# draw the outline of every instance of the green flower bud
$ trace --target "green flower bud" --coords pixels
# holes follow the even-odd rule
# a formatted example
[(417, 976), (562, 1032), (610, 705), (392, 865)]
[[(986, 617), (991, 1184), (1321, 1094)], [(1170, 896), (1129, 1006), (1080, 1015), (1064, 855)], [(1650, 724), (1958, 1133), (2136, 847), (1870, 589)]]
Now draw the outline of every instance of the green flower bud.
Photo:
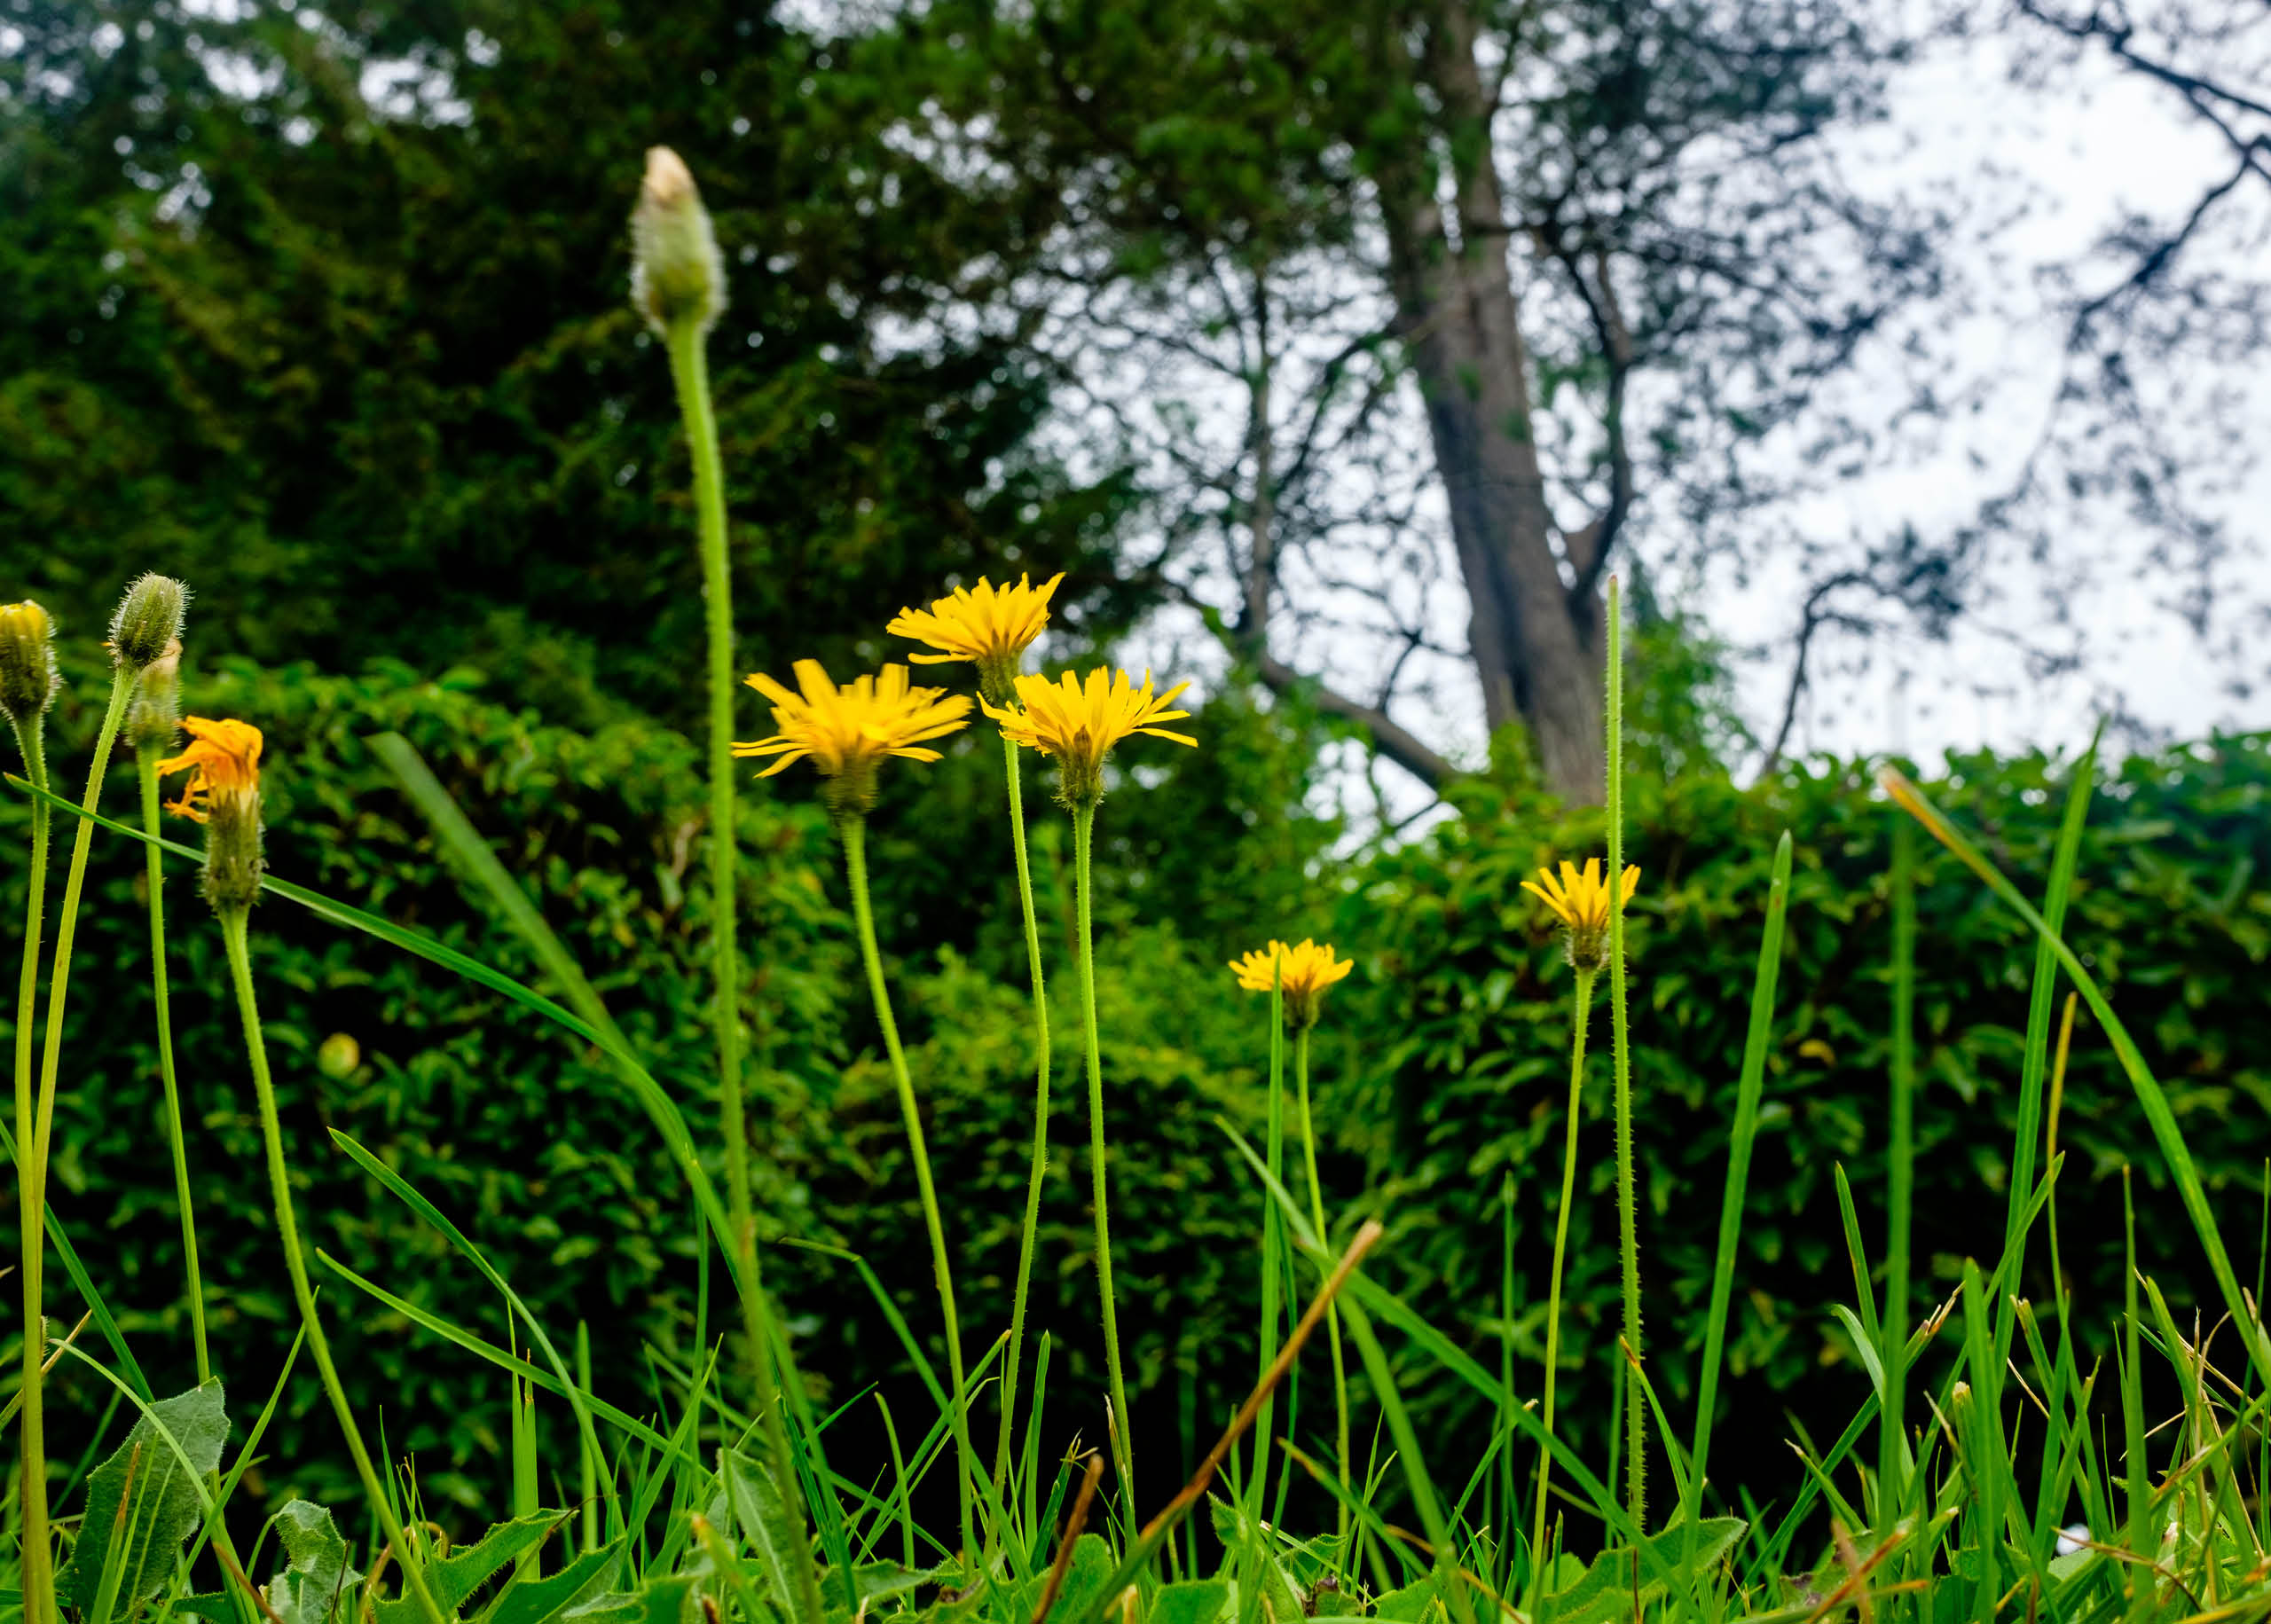
[(177, 639), (164, 655), (143, 669), (126, 718), (125, 729), (130, 741), (138, 748), (173, 749), (180, 728), (179, 675), (180, 642)]
[(633, 303), (658, 335), (665, 335), (676, 323), (690, 319), (705, 334), (726, 306), (724, 267), (711, 221), (688, 167), (671, 148), (658, 146), (648, 149), (640, 199), (632, 217), (633, 245)]
[(138, 671), (165, 656), (169, 650), (178, 650), (188, 593), (185, 585), (177, 580), (153, 573), (144, 575), (130, 585), (113, 620), (108, 641), (116, 663)]
[(214, 910), (224, 913), (247, 910), (258, 901), (263, 865), (260, 804), (257, 793), (214, 796), (208, 821), (204, 894)]
[(0, 707), (19, 727), (44, 714), (60, 685), (52, 645), (53, 625), (44, 608), (35, 601), (28, 600), (0, 607)]

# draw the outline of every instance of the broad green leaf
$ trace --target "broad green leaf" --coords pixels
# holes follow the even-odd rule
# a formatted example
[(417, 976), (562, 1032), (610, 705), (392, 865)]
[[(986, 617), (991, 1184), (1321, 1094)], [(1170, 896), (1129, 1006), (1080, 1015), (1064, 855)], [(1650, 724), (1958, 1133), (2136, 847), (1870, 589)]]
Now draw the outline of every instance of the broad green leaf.
[(735, 1450), (720, 1450), (719, 1468), (734, 1523), (743, 1541), (758, 1556), (769, 1590), (769, 1598), (784, 1617), (793, 1616), (788, 1589), (790, 1564), (805, 1557), (802, 1519), (791, 1513), (781, 1495), (775, 1479), (761, 1464)]
[[(1642, 1553), (1627, 1546), (1604, 1551), (1575, 1584), (1549, 1597), (1544, 1611), (1555, 1624), (1608, 1624), (1634, 1616), (1636, 1596), (1642, 1609), (1665, 1594), (1665, 1584), (1650, 1571)], [(1692, 1557), (1698, 1571), (1717, 1562), (1733, 1546), (1747, 1526), (1741, 1518), (1725, 1518), (1704, 1520), (1697, 1526)], [(1648, 1537), (1665, 1560), (1679, 1560), (1687, 1550), (1686, 1524), (1678, 1524)]]
[[(564, 1520), (566, 1513), (547, 1511), (507, 1522), (492, 1525), (480, 1540), (425, 1566), (425, 1577), (437, 1604), (453, 1613), (490, 1578), (526, 1553), (537, 1550)], [(380, 1600), (375, 1606), (376, 1624), (425, 1624), (423, 1612), (415, 1597)]]
[(1432, 1573), (1414, 1583), (1379, 1597), (1375, 1610), (1375, 1616), (1392, 1624), (1420, 1624), (1431, 1616), (1442, 1617), (1435, 1577)]
[(180, 1548), (199, 1524), (204, 1504), (200, 1479), (216, 1471), (229, 1429), (222, 1385), (216, 1381), (147, 1407), (115, 1452), (90, 1475), (79, 1540), (56, 1579), (58, 1598), (85, 1614), (95, 1612), (106, 1565), (115, 1565), (116, 1585), (111, 1615), (122, 1618), (162, 1589), (171, 1579)]
[(1154, 1597), (1147, 1617), (1148, 1624), (1219, 1624), (1230, 1606), (1231, 1587), (1225, 1580), (1206, 1580), (1173, 1583), (1161, 1588)]
[(893, 1562), (860, 1564), (852, 1570), (853, 1583), (848, 1597), (840, 1570), (830, 1566), (821, 1574), (822, 1597), (831, 1612), (839, 1610), (850, 1616), (865, 1611), (876, 1600), (906, 1594), (939, 1581), (941, 1570), (913, 1570)]
[(279, 1513), (275, 1525), (288, 1565), (263, 1589), (263, 1597), (282, 1624), (325, 1624), (339, 1604), (360, 1581), (362, 1576), (348, 1565), (348, 1549), (328, 1509), (303, 1500), (293, 1500)]
[(548, 1624), (607, 1590), (618, 1576), (623, 1551), (619, 1543), (581, 1554), (554, 1575), (515, 1584), (486, 1615), (485, 1624)]
[(560, 1615), (565, 1624), (694, 1624), (700, 1616), (696, 1597), (697, 1579), (688, 1574), (660, 1578), (633, 1594), (603, 1594)]

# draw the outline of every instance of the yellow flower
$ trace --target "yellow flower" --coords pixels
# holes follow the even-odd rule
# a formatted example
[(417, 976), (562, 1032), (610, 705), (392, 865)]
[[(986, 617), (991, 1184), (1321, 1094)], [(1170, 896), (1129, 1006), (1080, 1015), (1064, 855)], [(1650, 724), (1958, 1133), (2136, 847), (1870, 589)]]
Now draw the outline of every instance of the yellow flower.
[(1036, 589), (1024, 575), (1015, 587), (998, 588), (982, 578), (975, 588), (960, 588), (933, 601), (926, 611), (904, 608), (885, 626), (888, 633), (929, 644), (937, 652), (911, 654), (911, 662), (930, 664), (969, 660), (978, 666), (982, 695), (998, 704), (1009, 704), (1022, 655), (1046, 627), (1051, 597), (1064, 577), (1061, 572)]
[[(1567, 928), (1567, 946), (1571, 964), (1580, 970), (1595, 971), (1606, 961), (1611, 894), (1602, 877), (1600, 859), (1591, 859), (1581, 871), (1566, 860), (1560, 863), (1559, 877), (1544, 867), (1538, 869), (1539, 882), (1522, 881), (1522, 887), (1542, 899)], [(1626, 866), (1621, 878), (1621, 902), (1629, 903), (1636, 890), (1640, 871), (1636, 866)]]
[(760, 741), (731, 746), (736, 757), (779, 757), (758, 776), (772, 776), (806, 757), (828, 781), (823, 792), (834, 812), (858, 815), (873, 804), (876, 769), (888, 756), (934, 762), (940, 753), (923, 744), (966, 726), (971, 701), (935, 688), (912, 686), (906, 666), (887, 663), (877, 676), (862, 676), (838, 687), (817, 661), (802, 660), (794, 668), (801, 693), (791, 692), (767, 675), (751, 674), (746, 682), (772, 702), (776, 734)]
[(232, 719), (212, 719), (192, 716), (180, 720), (191, 741), (180, 754), (155, 764), (160, 777), (186, 770), (193, 773), (180, 797), (168, 810), (208, 825), (204, 893), (217, 911), (242, 913), (258, 899), (263, 867), (259, 780), (263, 739), (257, 726)]
[(263, 743), (262, 732), (252, 725), (232, 719), (211, 719), (192, 716), (183, 718), (181, 725), (192, 741), (181, 753), (155, 765), (160, 777), (187, 770), (193, 773), (178, 801), (169, 804), (168, 810), (200, 822), (208, 821), (218, 801), (257, 800), (259, 781), (259, 763)]
[(1168, 708), (1188, 683), (1155, 696), (1148, 671), (1137, 687), (1125, 671), (1098, 667), (1083, 679), (1069, 671), (1055, 681), (1034, 675), (1018, 675), (1013, 686), (1018, 708), (1005, 708), (981, 698), (984, 713), (1002, 725), (1004, 737), (1056, 757), (1061, 772), (1060, 798), (1069, 808), (1092, 807), (1102, 796), (1102, 766), (1114, 746), (1134, 734), (1144, 734), (1195, 748), (1194, 738), (1162, 728), (1158, 724), (1188, 718), (1190, 712)]
[(1264, 949), (1250, 952), (1228, 965), (1244, 990), (1267, 992), (1280, 985), (1288, 1022), (1299, 1031), (1316, 1024), (1324, 992), (1353, 971), (1354, 961), (1336, 958), (1333, 947), (1307, 938), (1292, 946), (1273, 938)]

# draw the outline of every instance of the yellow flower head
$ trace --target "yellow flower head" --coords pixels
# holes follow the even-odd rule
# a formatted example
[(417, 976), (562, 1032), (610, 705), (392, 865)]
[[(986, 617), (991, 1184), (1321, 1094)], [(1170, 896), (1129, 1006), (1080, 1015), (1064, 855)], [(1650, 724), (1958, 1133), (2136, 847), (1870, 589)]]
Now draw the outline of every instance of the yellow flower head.
[(978, 665), (981, 694), (996, 704), (1010, 703), (1021, 657), (1047, 625), (1050, 599), (1064, 577), (1061, 572), (1036, 589), (1024, 575), (1015, 587), (998, 588), (982, 578), (975, 588), (956, 588), (950, 595), (935, 600), (927, 610), (903, 609), (885, 626), (888, 633), (925, 643), (939, 652), (911, 654), (911, 662), (930, 664), (967, 660)]
[(1292, 946), (1273, 938), (1264, 949), (1250, 952), (1229, 964), (1242, 989), (1266, 992), (1281, 985), (1287, 1022), (1297, 1030), (1305, 1030), (1316, 1023), (1324, 992), (1353, 971), (1354, 961), (1336, 958), (1333, 947), (1307, 938)]
[(939, 752), (923, 744), (966, 726), (971, 701), (935, 688), (912, 686), (906, 666), (887, 663), (877, 676), (862, 676), (838, 687), (817, 661), (803, 660), (794, 665), (800, 692), (792, 692), (766, 674), (751, 674), (746, 682), (772, 702), (776, 734), (764, 740), (731, 746), (735, 757), (778, 758), (758, 776), (772, 776), (807, 757), (826, 780), (822, 793), (837, 815), (863, 813), (874, 802), (876, 769), (889, 756), (929, 762), (939, 759)]
[[(1539, 882), (1523, 881), (1522, 887), (1543, 900), (1567, 928), (1566, 944), (1571, 964), (1579, 970), (1596, 971), (1606, 961), (1611, 906), (1609, 888), (1603, 881), (1600, 859), (1591, 859), (1581, 871), (1566, 860), (1560, 863), (1559, 877), (1544, 867), (1538, 869)], [(1636, 891), (1640, 872), (1637, 866), (1627, 866), (1621, 875), (1619, 903), (1628, 903)]]
[(53, 624), (42, 606), (31, 600), (0, 607), (0, 710), (20, 726), (45, 713), (60, 685), (53, 649)]
[(1015, 707), (1003, 707), (981, 698), (984, 713), (1001, 724), (1005, 738), (1057, 757), (1061, 775), (1059, 798), (1070, 808), (1093, 807), (1102, 797), (1102, 767), (1113, 747), (1132, 734), (1144, 734), (1195, 748), (1194, 738), (1162, 728), (1159, 724), (1187, 718), (1190, 712), (1169, 708), (1188, 683), (1155, 696), (1148, 671), (1138, 687), (1124, 671), (1098, 667), (1083, 679), (1069, 671), (1055, 681), (1040, 676), (1018, 675), (1014, 683)]
[(168, 810), (208, 825), (204, 892), (216, 910), (245, 910), (257, 900), (262, 868), (259, 766), (263, 743), (262, 732), (253, 725), (232, 719), (212, 719), (192, 716), (180, 720), (191, 741), (180, 754), (155, 764), (161, 777), (185, 770), (193, 773), (180, 797)]
[(168, 810), (200, 822), (207, 821), (219, 802), (249, 797), (257, 800), (259, 782), (259, 763), (263, 743), (260, 729), (240, 720), (185, 717), (181, 724), (192, 741), (180, 754), (157, 763), (156, 771), (161, 777), (186, 770), (193, 773), (178, 801), (169, 804)]

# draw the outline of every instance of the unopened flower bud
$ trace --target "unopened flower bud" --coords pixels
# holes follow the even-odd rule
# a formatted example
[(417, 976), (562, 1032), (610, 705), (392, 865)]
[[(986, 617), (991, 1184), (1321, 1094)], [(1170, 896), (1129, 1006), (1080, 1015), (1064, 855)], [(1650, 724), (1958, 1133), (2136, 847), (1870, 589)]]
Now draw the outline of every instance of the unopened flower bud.
[(178, 648), (187, 600), (187, 588), (177, 579), (152, 573), (142, 576), (130, 585), (111, 624), (109, 643), (115, 663), (138, 671)]
[(0, 607), (0, 708), (20, 727), (45, 713), (59, 686), (52, 643), (53, 624), (44, 609), (36, 602), (27, 600)]
[(680, 322), (690, 320), (704, 334), (726, 307), (724, 267), (711, 220), (687, 165), (671, 148), (650, 147), (639, 201), (632, 217), (633, 245), (633, 303), (659, 336)]
[(163, 655), (143, 669), (125, 722), (127, 736), (137, 748), (172, 749), (180, 728), (179, 676), (180, 641), (177, 639)]

